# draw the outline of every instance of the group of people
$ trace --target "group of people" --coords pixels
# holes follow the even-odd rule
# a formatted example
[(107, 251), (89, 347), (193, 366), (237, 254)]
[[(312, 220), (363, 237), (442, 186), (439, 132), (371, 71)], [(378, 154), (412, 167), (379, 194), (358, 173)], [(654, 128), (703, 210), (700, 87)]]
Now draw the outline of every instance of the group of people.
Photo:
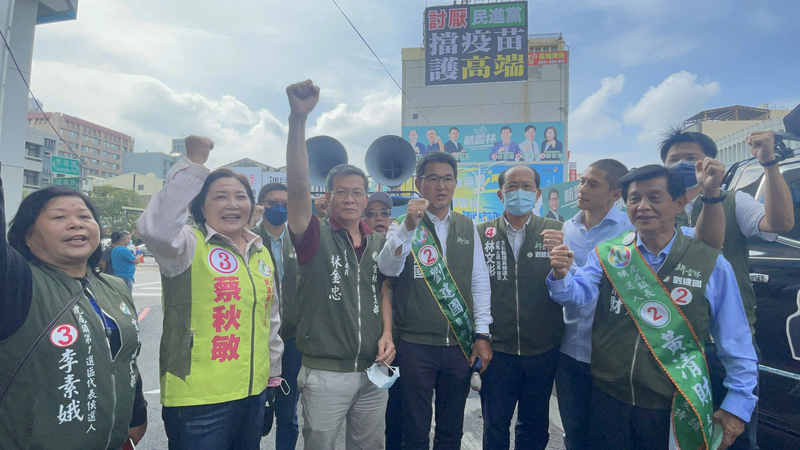
[[(458, 173), (456, 160), (446, 152), (428, 152), (417, 162), (415, 185), (421, 197), (409, 200), (405, 214), (392, 220), (393, 199), (384, 192), (369, 194), (367, 176), (357, 167), (339, 164), (328, 173), (326, 195), (312, 208), (305, 126), (319, 99), (319, 89), (309, 80), (287, 87), (290, 109), (287, 150), (287, 184), (270, 183), (255, 195), (246, 178), (227, 169), (208, 170), (204, 165), (215, 144), (208, 138), (186, 137), (186, 156), (169, 171), (166, 183), (137, 222), (137, 230), (159, 264), (162, 279), (164, 324), (159, 357), (162, 413), (170, 448), (254, 449), (276, 421), (276, 449), (295, 448), (299, 433), (297, 406), (302, 403), (304, 444), (306, 449), (333, 449), (344, 423), (347, 449), (428, 449), (435, 410), (434, 449), (460, 449), (465, 406), (473, 374), (479, 372), (484, 449), (509, 449), (513, 413), (515, 448), (544, 449), (549, 439), (549, 400), (555, 382), (567, 449), (647, 449), (727, 447), (755, 449), (758, 350), (752, 336), (756, 302), (747, 274), (747, 236), (774, 239), (794, 224), (790, 193), (776, 163), (771, 132), (756, 132), (748, 138), (752, 152), (764, 166), (765, 203), (744, 194), (719, 189), (725, 166), (717, 161), (714, 142), (700, 133), (675, 131), (660, 145), (662, 163), (629, 170), (619, 161), (604, 159), (592, 163), (580, 178), (577, 215), (564, 221), (535, 215), (533, 209), (542, 193), (540, 175), (528, 165), (515, 165), (500, 174), (498, 196), (506, 209), (502, 216), (481, 225), (450, 209)], [(127, 440), (137, 443), (147, 429), (146, 412), (136, 360), (140, 344), (135, 306), (125, 283), (100, 271), (100, 224), (89, 199), (76, 191), (54, 186), (26, 196), (0, 249), (0, 353), (0, 448), (120, 448)], [(615, 206), (622, 197), (628, 213)]]

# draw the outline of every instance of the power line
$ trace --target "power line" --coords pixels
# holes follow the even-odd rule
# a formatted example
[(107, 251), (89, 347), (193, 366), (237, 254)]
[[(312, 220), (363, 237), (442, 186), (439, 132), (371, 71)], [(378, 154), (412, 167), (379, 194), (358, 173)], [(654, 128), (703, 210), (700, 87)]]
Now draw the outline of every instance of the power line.
[(411, 104), (422, 116), (428, 124), (432, 127), (434, 126), (426, 116), (406, 93), (390, 72), (353, 23), (335, 0), (331, 0), (351, 26), (379, 63), (383, 68), (387, 74), (405, 97)]
[(80, 165), (85, 169), (86, 167), (80, 155), (75, 152), (56, 129), (50, 121), (43, 109), (39, 101), (37, 100), (24, 76), (22, 71), (14, 56), (13, 52), (10, 47), (1, 29), (0, 31), (0, 35), (11, 58), (18, 72), (30, 95), (33, 99), (42, 115), (53, 131), (58, 137), (61, 142), (65, 144), (69, 151), (75, 155)]

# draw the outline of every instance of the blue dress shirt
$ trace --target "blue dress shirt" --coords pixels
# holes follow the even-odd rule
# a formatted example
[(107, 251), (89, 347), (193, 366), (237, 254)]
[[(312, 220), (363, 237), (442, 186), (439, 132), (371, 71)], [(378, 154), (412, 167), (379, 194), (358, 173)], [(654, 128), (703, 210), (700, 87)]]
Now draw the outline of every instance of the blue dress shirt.
[[(709, 331), (717, 346), (719, 358), (726, 370), (724, 384), (729, 390), (720, 407), (745, 421), (749, 421), (757, 400), (753, 392), (756, 385), (757, 369), (757, 361), (747, 320), (734, 273), (730, 265), (720, 254), (704, 291), (705, 298), (709, 301), (711, 321)], [(584, 267), (573, 267), (575, 272), (558, 281), (554, 279), (551, 271), (546, 280), (553, 300), (564, 306), (576, 306), (596, 304), (599, 294), (599, 287), (604, 274), (595, 252), (591, 252)], [(656, 255), (649, 251), (637, 235), (637, 246), (646, 261), (656, 273), (666, 259), (674, 242), (675, 235), (663, 250)]]
[[(577, 266), (585, 265), (589, 255), (596, 246), (623, 233), (634, 229), (626, 214), (613, 205), (602, 221), (590, 229), (586, 229), (582, 222), (585, 212), (581, 211), (572, 218), (566, 221), (563, 226), (564, 239), (568, 246), (574, 253), (574, 261)], [(561, 352), (581, 362), (591, 363), (591, 334), (595, 308), (595, 302), (582, 306), (564, 306), (565, 333), (560, 348)]]

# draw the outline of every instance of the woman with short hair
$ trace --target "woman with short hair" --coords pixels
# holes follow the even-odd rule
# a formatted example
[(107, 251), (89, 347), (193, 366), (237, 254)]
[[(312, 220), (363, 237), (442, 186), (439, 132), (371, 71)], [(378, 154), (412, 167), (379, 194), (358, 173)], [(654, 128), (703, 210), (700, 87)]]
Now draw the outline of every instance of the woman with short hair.
[[(211, 139), (190, 136), (185, 139), (187, 156), (174, 165), (168, 174), (166, 186), (151, 200), (137, 224), (137, 230), (157, 261), (162, 275), (164, 318), (160, 358), (162, 416), (171, 449), (258, 449), (262, 430), (267, 388), (280, 381), (282, 342), (279, 336), (279, 307), (277, 303), (275, 270), (268, 250), (262, 246), (262, 238), (247, 228), (255, 202), (252, 190), (246, 178), (227, 169), (220, 169), (210, 172), (204, 165), (213, 146)], [(186, 225), (188, 218), (189, 209), (198, 228)]]
[(21, 203), (6, 238), (4, 200), (0, 178), (0, 282), (0, 386), (0, 448), (118, 449), (129, 439), (138, 444), (147, 427), (146, 403), (141, 392), (141, 381), (136, 361), (140, 346), (136, 311), (129, 291), (120, 279), (92, 271), (100, 259), (101, 227), (94, 207), (86, 196), (70, 188), (56, 185), (31, 193)]

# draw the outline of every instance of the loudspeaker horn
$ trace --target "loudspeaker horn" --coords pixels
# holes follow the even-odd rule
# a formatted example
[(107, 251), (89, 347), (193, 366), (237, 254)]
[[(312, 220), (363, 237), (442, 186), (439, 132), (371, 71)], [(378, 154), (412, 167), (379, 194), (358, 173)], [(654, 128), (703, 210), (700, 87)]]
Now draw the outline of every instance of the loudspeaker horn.
[(307, 140), (306, 144), (309, 163), (309, 183), (318, 186), (325, 186), (328, 173), (335, 166), (348, 163), (348, 158), (347, 153), (343, 145), (337, 140), (329, 136), (322, 135), (313, 137)]
[(403, 184), (414, 172), (416, 165), (416, 155), (410, 143), (401, 137), (393, 135), (386, 135), (375, 140), (368, 149), (365, 158), (365, 164), (368, 172), (375, 182), (390, 187), (397, 187)]

